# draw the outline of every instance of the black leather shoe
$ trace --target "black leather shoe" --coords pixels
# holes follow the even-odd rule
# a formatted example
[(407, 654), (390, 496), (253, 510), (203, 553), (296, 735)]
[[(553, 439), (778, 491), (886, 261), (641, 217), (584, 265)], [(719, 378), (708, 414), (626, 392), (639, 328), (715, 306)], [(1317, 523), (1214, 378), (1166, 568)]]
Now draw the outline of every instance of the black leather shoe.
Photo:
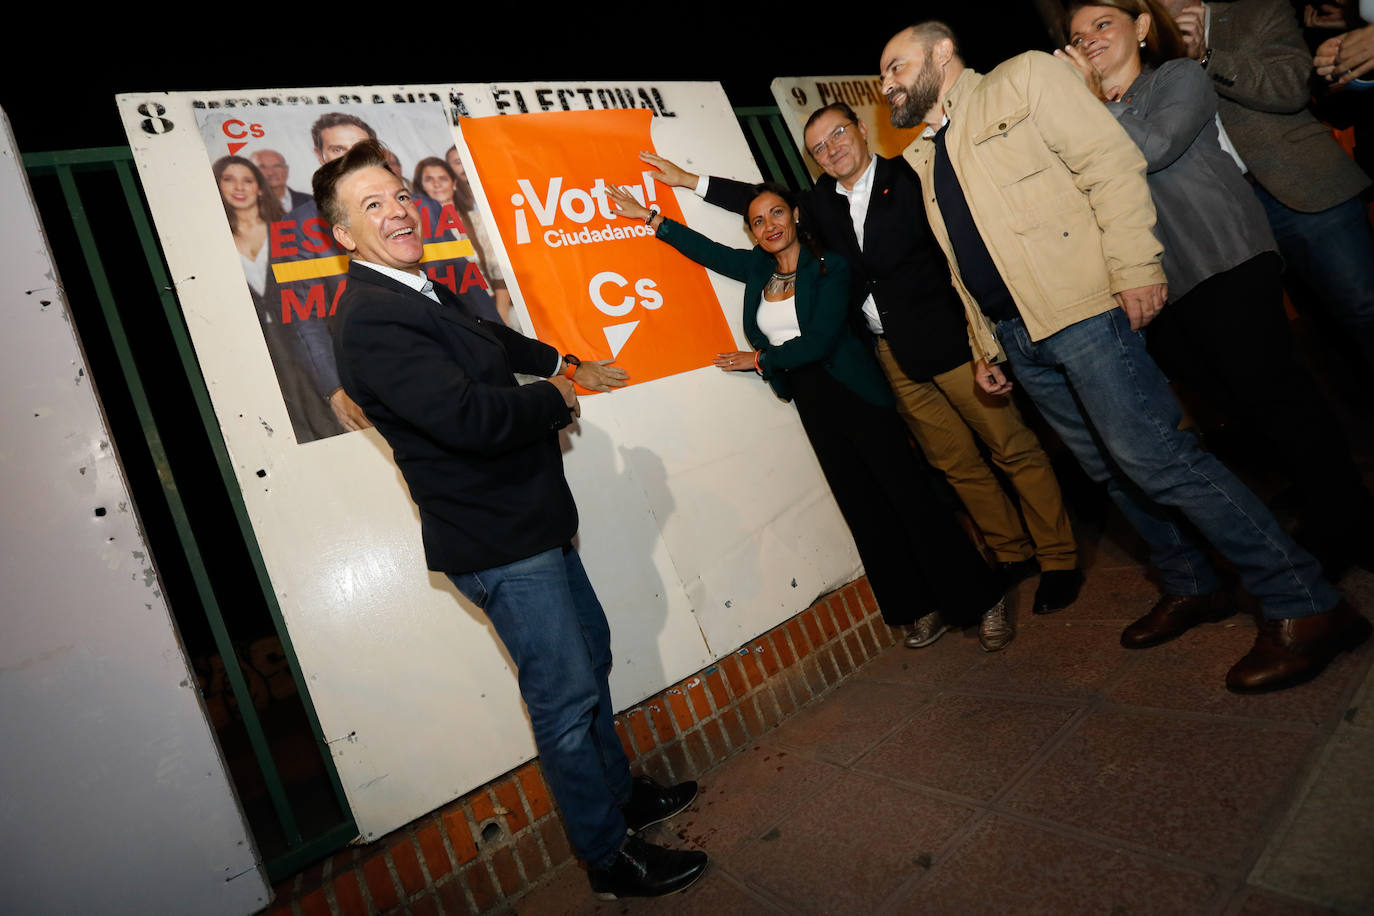
[(675, 850), (654, 845), (634, 836), (627, 836), (612, 862), (603, 868), (588, 868), (588, 875), (593, 893), (604, 901), (628, 897), (658, 897), (680, 892), (696, 882), (704, 872), (708, 863), (708, 855), (703, 851)]
[(997, 566), (1004, 578), (1006, 588), (1010, 588), (1041, 571), (1035, 556), (1021, 560), (998, 562)]
[(1371, 636), (1371, 623), (1344, 601), (1330, 611), (1309, 617), (1260, 621), (1256, 641), (1250, 652), (1228, 671), (1226, 682), (1228, 690), (1239, 693), (1259, 693), (1291, 687), (1314, 678), (1341, 652), (1356, 649)]
[(1132, 649), (1152, 647), (1176, 638), (1194, 626), (1204, 622), (1218, 622), (1234, 614), (1236, 609), (1229, 596), (1222, 590), (1206, 595), (1183, 596), (1169, 595), (1162, 596), (1146, 615), (1126, 627), (1121, 636), (1121, 646)]
[(669, 787), (661, 786), (648, 776), (637, 776), (633, 782), (631, 799), (621, 809), (629, 832), (634, 835), (648, 827), (668, 819), (686, 809), (694, 800), (699, 789), (696, 781), (688, 781)]
[(1048, 614), (1067, 607), (1077, 599), (1084, 580), (1081, 572), (1077, 568), (1066, 570), (1043, 570), (1034, 598), (1032, 608), (1033, 613), (1039, 615)]

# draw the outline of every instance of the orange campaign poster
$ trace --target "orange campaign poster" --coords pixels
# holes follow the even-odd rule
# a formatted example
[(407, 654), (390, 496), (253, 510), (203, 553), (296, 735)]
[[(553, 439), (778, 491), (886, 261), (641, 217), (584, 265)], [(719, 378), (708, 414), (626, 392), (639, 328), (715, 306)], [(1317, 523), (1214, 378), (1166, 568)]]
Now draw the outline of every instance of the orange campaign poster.
[(640, 383), (709, 365), (715, 353), (738, 349), (705, 270), (656, 239), (641, 221), (614, 216), (605, 187), (618, 184), (671, 219), (683, 220), (672, 191), (656, 186), (636, 154), (653, 148), (650, 137), (651, 112), (644, 110), (601, 110), (524, 114), (462, 119), (460, 126), (522, 292), (537, 338), (585, 358), (612, 358), (631, 375), (631, 383)]

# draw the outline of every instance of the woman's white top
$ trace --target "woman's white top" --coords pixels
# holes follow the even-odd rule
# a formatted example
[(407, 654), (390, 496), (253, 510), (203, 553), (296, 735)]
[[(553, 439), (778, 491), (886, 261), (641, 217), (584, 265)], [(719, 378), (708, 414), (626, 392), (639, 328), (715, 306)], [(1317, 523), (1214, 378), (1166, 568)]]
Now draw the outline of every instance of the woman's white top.
[(259, 298), (265, 295), (268, 264), (268, 252), (269, 246), (265, 239), (256, 258), (252, 259), (239, 252), (246, 279), (250, 287)]
[(756, 320), (759, 328), (773, 346), (777, 346), (787, 341), (801, 336), (796, 310), (794, 295), (785, 299), (773, 302), (762, 297), (756, 316)]

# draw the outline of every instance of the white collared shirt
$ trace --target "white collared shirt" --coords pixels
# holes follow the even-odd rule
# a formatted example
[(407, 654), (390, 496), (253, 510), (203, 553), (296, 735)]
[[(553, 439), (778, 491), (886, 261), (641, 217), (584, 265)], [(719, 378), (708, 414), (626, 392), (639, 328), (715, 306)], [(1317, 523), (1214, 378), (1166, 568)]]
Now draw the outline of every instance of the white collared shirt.
[(406, 285), (410, 288), (425, 295), (433, 301), (439, 303), (439, 299), (433, 288), (433, 282), (422, 272), (418, 274), (392, 267), (354, 258), (352, 262), (369, 268)]
[[(835, 192), (848, 199), (850, 218), (860, 250), (864, 247), (864, 228), (876, 173), (876, 156), (870, 154), (869, 164), (861, 176), (856, 180), (851, 190), (836, 182)], [(883, 327), (874, 298), (870, 293), (863, 303), (861, 311), (870, 330), (876, 334), (883, 334)]]

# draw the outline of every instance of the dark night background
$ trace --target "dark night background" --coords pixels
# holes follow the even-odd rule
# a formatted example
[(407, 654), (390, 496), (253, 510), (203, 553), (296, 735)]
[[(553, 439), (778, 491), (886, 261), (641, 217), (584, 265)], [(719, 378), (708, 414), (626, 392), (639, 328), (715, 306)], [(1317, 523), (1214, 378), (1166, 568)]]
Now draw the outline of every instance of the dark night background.
[[(983, 70), (1021, 50), (1049, 47), (1049, 36), (1032, 0), (994, 0), (982, 3), (824, 4), (807, 14), (799, 4), (675, 8), (644, 4), (492, 4), (487, 7), (396, 5), (313, 7), (308, 14), (297, 4), (280, 4), (292, 12), (274, 13), (271, 4), (207, 5), (193, 19), (187, 6), (164, 13), (126, 8), (121, 14), (69, 12), (74, 21), (13, 31), (4, 58), (0, 98), (23, 152), (127, 144), (113, 101), (116, 93), (142, 91), (286, 89), (300, 87), (583, 79), (605, 81), (720, 80), (735, 106), (773, 105), (769, 84), (777, 76), (874, 74), (883, 44), (901, 27), (924, 18), (942, 18), (956, 28), (969, 63)], [(387, 21), (386, 9), (406, 11)]]

